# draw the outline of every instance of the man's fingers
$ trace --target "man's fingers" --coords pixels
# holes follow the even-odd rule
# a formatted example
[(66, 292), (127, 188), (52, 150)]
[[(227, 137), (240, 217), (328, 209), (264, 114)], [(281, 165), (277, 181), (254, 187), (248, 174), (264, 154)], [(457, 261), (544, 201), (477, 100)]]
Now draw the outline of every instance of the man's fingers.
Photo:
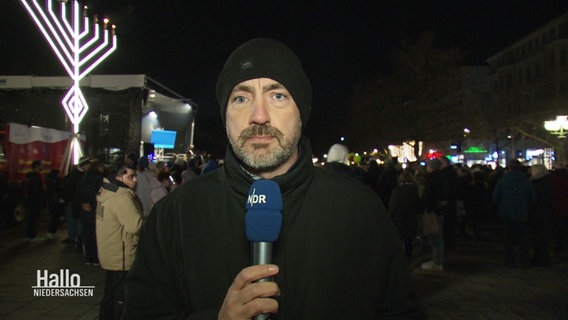
[(251, 318), (259, 314), (274, 313), (272, 314), (278, 313), (279, 304), (275, 299), (269, 298), (260, 298), (253, 300), (245, 305), (244, 304), (243, 315), (248, 318)]
[(276, 313), (278, 310), (278, 302), (274, 299), (269, 297), (280, 296), (280, 291), (277, 283), (271, 281), (267, 282), (256, 282), (257, 280), (271, 277), (277, 274), (279, 270), (276, 265), (267, 264), (265, 265), (258, 265), (245, 268), (236, 276), (228, 291), (219, 313), (219, 319), (249, 319), (261, 313)]
[(236, 277), (231, 287), (236, 290), (240, 290), (249, 284), (260, 279), (273, 276), (277, 274), (279, 270), (277, 266), (270, 264), (264, 265), (257, 265), (248, 267), (243, 269)]

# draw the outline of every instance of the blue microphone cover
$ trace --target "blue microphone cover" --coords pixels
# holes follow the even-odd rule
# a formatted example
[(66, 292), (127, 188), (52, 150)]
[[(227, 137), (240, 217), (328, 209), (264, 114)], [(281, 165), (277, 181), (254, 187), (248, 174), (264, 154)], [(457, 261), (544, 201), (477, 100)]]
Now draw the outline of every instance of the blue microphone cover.
[(282, 222), (282, 208), (283, 208), (281, 191), (278, 184), (271, 180), (260, 179), (253, 182), (249, 190), (246, 206), (247, 210), (245, 218), (245, 223), (247, 239), (252, 242), (273, 242), (277, 240), (280, 233)]

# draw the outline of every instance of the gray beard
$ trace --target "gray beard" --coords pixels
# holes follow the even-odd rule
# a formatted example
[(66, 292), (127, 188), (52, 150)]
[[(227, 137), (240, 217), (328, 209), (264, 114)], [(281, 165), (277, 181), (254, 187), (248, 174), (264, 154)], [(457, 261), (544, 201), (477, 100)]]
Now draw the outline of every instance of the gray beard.
[[(244, 130), (239, 136), (236, 142), (230, 140), (235, 155), (243, 162), (245, 166), (255, 171), (261, 171), (275, 169), (290, 158), (298, 144), (301, 134), (301, 128), (298, 128), (293, 136), (285, 137), (278, 129), (265, 126), (254, 126)], [(278, 142), (278, 146), (272, 152), (268, 152), (269, 145), (264, 143), (258, 143), (247, 145), (245, 144), (249, 136), (260, 134), (269, 135), (276, 138)]]

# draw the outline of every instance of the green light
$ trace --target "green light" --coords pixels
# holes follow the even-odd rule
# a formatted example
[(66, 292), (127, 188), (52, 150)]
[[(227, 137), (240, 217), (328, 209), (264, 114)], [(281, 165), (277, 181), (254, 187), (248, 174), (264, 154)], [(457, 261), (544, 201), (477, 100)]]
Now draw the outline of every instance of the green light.
[(473, 147), (469, 147), (466, 151), (465, 149), (464, 153), (487, 153), (487, 150), (472, 146)]

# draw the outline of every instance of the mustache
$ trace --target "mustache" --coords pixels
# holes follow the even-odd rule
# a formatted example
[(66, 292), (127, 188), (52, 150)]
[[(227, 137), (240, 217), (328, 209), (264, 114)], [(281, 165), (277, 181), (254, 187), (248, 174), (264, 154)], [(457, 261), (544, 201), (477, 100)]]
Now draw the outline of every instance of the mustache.
[(252, 125), (241, 132), (238, 138), (241, 144), (244, 144), (250, 137), (255, 136), (270, 136), (276, 138), (278, 141), (280, 143), (284, 135), (276, 128), (265, 125)]

